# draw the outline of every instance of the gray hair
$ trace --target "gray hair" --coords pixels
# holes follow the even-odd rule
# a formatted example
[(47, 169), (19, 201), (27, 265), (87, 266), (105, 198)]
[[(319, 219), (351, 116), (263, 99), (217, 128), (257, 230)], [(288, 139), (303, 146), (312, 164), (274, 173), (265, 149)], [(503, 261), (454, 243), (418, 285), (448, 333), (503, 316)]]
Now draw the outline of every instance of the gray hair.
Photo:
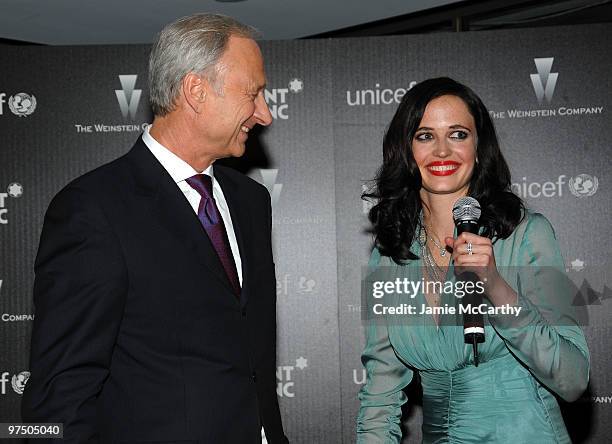
[(178, 19), (163, 28), (152, 48), (149, 61), (149, 76), (150, 102), (154, 115), (163, 116), (174, 110), (175, 102), (180, 92), (182, 79), (189, 73), (193, 72), (204, 76), (212, 83), (216, 90), (220, 92), (219, 80), (220, 74), (217, 64), (225, 50), (230, 36), (234, 36), (256, 39), (257, 31), (252, 27), (245, 25), (230, 17), (218, 14), (200, 13)]

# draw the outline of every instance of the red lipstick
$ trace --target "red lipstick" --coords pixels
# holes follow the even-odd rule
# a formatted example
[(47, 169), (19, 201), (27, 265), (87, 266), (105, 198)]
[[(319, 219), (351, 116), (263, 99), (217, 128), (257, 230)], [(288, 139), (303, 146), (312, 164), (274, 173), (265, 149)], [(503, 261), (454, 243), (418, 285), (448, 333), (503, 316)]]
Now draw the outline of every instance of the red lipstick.
[(434, 161), (426, 165), (426, 167), (431, 174), (435, 176), (448, 176), (454, 174), (458, 169), (461, 163), (454, 161)]

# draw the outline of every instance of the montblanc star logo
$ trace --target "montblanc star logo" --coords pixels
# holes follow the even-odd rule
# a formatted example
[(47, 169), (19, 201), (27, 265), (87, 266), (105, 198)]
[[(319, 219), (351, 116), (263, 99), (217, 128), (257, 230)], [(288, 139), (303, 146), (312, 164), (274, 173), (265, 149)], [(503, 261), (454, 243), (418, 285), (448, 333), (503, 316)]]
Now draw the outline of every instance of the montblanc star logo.
[(584, 268), (584, 261), (583, 261), (578, 258), (574, 259), (576, 260), (571, 261), (571, 269), (575, 271), (582, 271)]
[(293, 78), (289, 83), (289, 89), (294, 93), (298, 93), (302, 91), (303, 89), (303, 81), (297, 78)]
[(8, 186), (7, 191), (8, 195), (14, 198), (18, 198), (22, 196), (23, 194), (23, 187), (21, 184), (17, 183), (12, 183)]
[(300, 358), (296, 359), (296, 363), (295, 367), (300, 369), (301, 370), (302, 370), (308, 366), (307, 363), (307, 359), (303, 357), (298, 357)]

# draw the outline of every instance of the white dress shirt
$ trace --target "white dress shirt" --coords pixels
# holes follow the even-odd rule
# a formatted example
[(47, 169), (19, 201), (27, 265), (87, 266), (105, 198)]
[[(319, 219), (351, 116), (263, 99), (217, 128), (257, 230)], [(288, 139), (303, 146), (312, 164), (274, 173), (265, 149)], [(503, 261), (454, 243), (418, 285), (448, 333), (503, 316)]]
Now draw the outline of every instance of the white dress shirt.
[(145, 144), (155, 157), (167, 171), (175, 182), (190, 204), (195, 213), (197, 214), (199, 205), (201, 198), (200, 194), (187, 183), (185, 180), (197, 174), (206, 174), (212, 178), (213, 190), (213, 195), (225, 226), (231, 250), (236, 266), (239, 282), (242, 287), (242, 270), (240, 254), (228, 206), (224, 195), (220, 185), (214, 178), (213, 167), (212, 163), (204, 172), (198, 172), (186, 162), (162, 145), (151, 136), (147, 127), (143, 133), (142, 138)]

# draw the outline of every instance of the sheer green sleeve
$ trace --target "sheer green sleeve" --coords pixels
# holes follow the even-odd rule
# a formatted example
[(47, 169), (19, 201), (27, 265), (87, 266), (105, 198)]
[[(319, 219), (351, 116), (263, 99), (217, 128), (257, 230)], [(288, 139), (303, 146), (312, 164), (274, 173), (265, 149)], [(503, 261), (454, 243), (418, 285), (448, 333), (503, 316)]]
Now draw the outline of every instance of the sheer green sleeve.
[(578, 325), (576, 309), (572, 305), (575, 294), (575, 288), (565, 274), (564, 262), (552, 227), (546, 218), (539, 214), (529, 214), (519, 248), (519, 261), (516, 275), (517, 306), (522, 307), (519, 316), (506, 314), (490, 315), (488, 320), (505, 342), (510, 351), (520, 360), (541, 383), (566, 401), (573, 401), (579, 398), (586, 388), (589, 378), (590, 357), (583, 331)]
[[(412, 380), (413, 372), (397, 356), (390, 342), (387, 325), (382, 321), (372, 320), (365, 325), (366, 337), (366, 343), (362, 358), (362, 362), (366, 370), (366, 381), (359, 394), (360, 408), (357, 420), (357, 444), (385, 443), (400, 443), (402, 436), (400, 425), (401, 415), (401, 406), (407, 401), (407, 397), (403, 390)], [(370, 260), (370, 267), (376, 266), (380, 259), (380, 255), (375, 247)]]

